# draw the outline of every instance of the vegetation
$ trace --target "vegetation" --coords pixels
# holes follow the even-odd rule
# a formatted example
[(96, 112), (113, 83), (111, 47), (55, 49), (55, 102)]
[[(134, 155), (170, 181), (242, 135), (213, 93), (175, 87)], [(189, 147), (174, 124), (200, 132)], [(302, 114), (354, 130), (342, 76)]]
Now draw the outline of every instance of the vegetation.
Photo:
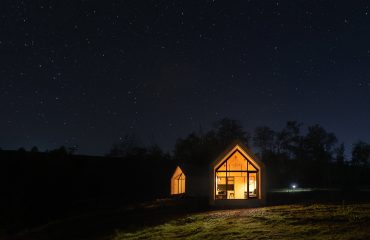
[(0, 201), (0, 232), (13, 233), (40, 225), (66, 217), (99, 209), (114, 208), (129, 204), (165, 197), (169, 195), (169, 180), (177, 164), (193, 164), (202, 169), (212, 161), (235, 140), (239, 140), (256, 151), (266, 165), (268, 188), (284, 188), (295, 182), (300, 187), (327, 188), (343, 189), (353, 191), (364, 188), (370, 189), (370, 145), (362, 140), (353, 145), (351, 158), (345, 155), (345, 146), (338, 143), (336, 136), (318, 125), (304, 127), (301, 123), (289, 120), (281, 130), (274, 130), (266, 126), (257, 127), (252, 133), (248, 133), (238, 121), (230, 119), (222, 119), (207, 131), (197, 131), (177, 140), (173, 153), (169, 154), (165, 153), (157, 146), (142, 146), (134, 135), (128, 135), (120, 142), (113, 145), (107, 156), (97, 157), (76, 155), (77, 147), (67, 148), (63, 147), (42, 153), (36, 146), (29, 151), (22, 148), (16, 151), (0, 150), (0, 187), (2, 194)]
[[(266, 169), (274, 171), (267, 171), (268, 186), (271, 188), (277, 188), (289, 186), (293, 182), (306, 187), (322, 187), (355, 188), (364, 186), (368, 187), (370, 180), (369, 168), (370, 156), (370, 145), (362, 141), (357, 142), (353, 146), (351, 158), (347, 158), (345, 154), (345, 147), (343, 143), (338, 144), (338, 140), (334, 133), (329, 132), (321, 126), (317, 124), (303, 128), (303, 124), (293, 121), (288, 121), (284, 127), (280, 130), (274, 130), (267, 126), (262, 126), (255, 128), (253, 134), (246, 132), (238, 121), (227, 119), (223, 119), (215, 124), (213, 128), (208, 131), (193, 132), (186, 137), (178, 139), (174, 151), (173, 159), (180, 164), (190, 164), (201, 167), (207, 166), (227, 147), (237, 139), (253, 149), (266, 165)], [(342, 178), (346, 175), (346, 179)]]
[(352, 161), (353, 165), (366, 167), (369, 163), (370, 155), (370, 144), (368, 144), (362, 141), (359, 141), (355, 143), (352, 150)]
[(290, 205), (260, 208), (256, 209), (221, 210), (195, 214), (191, 214), (156, 226), (146, 227), (136, 231), (124, 230), (119, 231), (113, 239), (115, 240), (132, 239), (370, 239), (370, 230), (368, 227), (370, 223), (370, 204), (339, 205), (315, 204), (313, 205)]

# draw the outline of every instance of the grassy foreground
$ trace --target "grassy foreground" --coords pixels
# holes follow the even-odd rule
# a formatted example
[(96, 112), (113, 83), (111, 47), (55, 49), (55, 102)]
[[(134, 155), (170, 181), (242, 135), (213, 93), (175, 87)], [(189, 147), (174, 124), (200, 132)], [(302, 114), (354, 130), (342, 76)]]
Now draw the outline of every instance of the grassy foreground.
[(203, 213), (191, 214), (156, 226), (146, 227), (137, 230), (119, 230), (113, 238), (114, 240), (133, 239), (174, 239), (178, 238), (193, 239), (370, 239), (370, 204), (337, 205), (319, 204), (312, 205), (289, 205), (259, 208), (250, 209), (224, 210), (211, 211)]

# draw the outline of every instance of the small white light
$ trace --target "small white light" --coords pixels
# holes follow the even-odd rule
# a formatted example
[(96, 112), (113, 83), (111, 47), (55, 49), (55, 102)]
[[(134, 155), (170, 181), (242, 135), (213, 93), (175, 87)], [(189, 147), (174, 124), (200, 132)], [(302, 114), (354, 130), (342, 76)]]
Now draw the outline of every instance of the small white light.
[(294, 184), (292, 184), (292, 188), (295, 189), (296, 187), (296, 185)]

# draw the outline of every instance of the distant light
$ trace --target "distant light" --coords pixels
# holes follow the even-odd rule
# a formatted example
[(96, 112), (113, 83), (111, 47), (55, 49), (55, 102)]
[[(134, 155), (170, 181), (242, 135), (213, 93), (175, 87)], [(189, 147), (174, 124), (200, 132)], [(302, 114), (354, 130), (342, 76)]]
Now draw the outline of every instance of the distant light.
[(294, 189), (296, 189), (297, 185), (296, 187), (296, 184), (292, 184), (291, 187)]

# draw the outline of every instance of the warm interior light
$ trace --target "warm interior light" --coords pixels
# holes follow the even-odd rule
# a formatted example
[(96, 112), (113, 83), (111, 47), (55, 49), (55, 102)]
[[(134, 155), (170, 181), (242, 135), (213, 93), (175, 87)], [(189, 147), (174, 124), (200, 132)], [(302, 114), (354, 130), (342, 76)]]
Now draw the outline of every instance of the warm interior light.
[(181, 169), (179, 168), (181, 167), (177, 167), (171, 179), (171, 193), (172, 195), (185, 193), (185, 183), (186, 179), (185, 175)]
[(258, 170), (240, 151), (235, 151), (227, 160), (219, 165), (215, 172), (216, 180), (215, 199), (243, 199), (254, 198), (258, 197)]

